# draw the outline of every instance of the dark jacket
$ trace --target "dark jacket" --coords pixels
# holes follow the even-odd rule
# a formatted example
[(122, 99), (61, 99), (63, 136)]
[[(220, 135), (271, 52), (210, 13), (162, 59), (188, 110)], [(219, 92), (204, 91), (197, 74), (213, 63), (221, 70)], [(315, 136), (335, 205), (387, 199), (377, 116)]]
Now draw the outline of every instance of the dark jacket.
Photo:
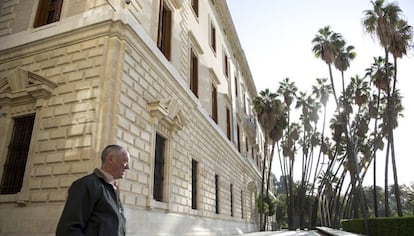
[(93, 173), (76, 180), (71, 186), (68, 191), (68, 197), (61, 217), (56, 230), (56, 236), (75, 236), (79, 235), (94, 236), (121, 236), (125, 235), (125, 219), (121, 202), (117, 199), (115, 191), (113, 187), (105, 177), (101, 170), (95, 169)]

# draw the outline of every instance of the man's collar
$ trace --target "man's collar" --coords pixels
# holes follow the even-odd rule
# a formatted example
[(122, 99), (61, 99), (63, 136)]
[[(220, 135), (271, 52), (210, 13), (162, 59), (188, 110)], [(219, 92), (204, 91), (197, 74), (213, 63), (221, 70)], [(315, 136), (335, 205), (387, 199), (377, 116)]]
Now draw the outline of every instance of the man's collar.
[(96, 168), (94, 171), (99, 177), (103, 178), (106, 183), (111, 184), (113, 185), (115, 181), (115, 180), (112, 175), (106, 172), (100, 168)]

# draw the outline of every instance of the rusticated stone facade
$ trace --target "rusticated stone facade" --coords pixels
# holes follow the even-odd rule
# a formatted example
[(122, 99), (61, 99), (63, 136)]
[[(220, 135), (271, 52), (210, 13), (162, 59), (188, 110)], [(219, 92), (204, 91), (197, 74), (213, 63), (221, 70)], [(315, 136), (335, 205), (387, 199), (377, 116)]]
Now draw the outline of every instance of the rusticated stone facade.
[[(39, 15), (38, 7), (44, 0), (0, 0), (0, 174), (2, 178), (0, 200), (0, 235), (53, 235), (67, 195), (67, 189), (73, 181), (100, 166), (100, 153), (105, 145), (115, 143), (126, 147), (131, 155), (130, 169), (120, 184), (122, 200), (126, 209), (128, 235), (230, 235), (256, 230), (255, 200), (261, 181), (261, 134), (251, 110), (251, 101), (256, 95), (256, 89), (230, 17), (225, 1), (207, 0), (192, 1), (178, 0), (132, 0), (131, 5), (122, 0), (63, 0), (57, 21), (34, 27)], [(15, 137), (16, 124), (21, 117), (34, 117), (25, 165), (12, 173), (21, 173), (22, 180), (17, 191), (4, 190), (10, 175), (7, 169), (13, 152), (11, 143), (21, 140)], [(162, 194), (162, 200), (154, 200), (154, 160), (157, 135), (165, 140)], [(171, 45), (169, 59), (157, 44), (159, 31), (160, 5), (171, 11)], [(197, 93), (190, 89), (191, 65), (197, 65)], [(191, 64), (193, 53), (197, 58), (197, 64)], [(216, 49), (212, 49), (212, 31)], [(198, 11), (194, 10), (194, 1), (198, 6)], [(198, 166), (195, 173), (193, 162)]]

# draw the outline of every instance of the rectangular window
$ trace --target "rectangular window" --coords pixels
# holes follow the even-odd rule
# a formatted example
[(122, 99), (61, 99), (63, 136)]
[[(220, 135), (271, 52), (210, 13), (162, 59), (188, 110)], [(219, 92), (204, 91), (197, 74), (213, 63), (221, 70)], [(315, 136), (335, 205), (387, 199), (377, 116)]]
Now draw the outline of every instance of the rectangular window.
[(246, 156), (248, 153), (249, 149), (248, 140), (246, 136), (245, 140), (246, 152)]
[(210, 45), (214, 52), (216, 52), (216, 30), (214, 25), (212, 24), (214, 23), (211, 23), (210, 30)]
[(237, 125), (237, 146), (239, 153), (241, 150), (241, 144), (240, 141), (241, 143), (240, 136), (240, 129), (238, 123)]
[(243, 195), (243, 191), (241, 191), (241, 218), (244, 218), (244, 208)]
[(22, 186), (28, 155), (30, 144), (33, 128), (35, 117), (35, 115), (29, 115), (31, 116), (20, 117), (14, 119), (14, 124), (13, 131), (8, 149), (7, 157), (4, 166), (3, 174), (0, 189), (0, 194), (15, 194), (20, 192)]
[(197, 190), (198, 186), (197, 184), (198, 180), (197, 175), (198, 177), (198, 163), (197, 161), (193, 159), (192, 162), (192, 209), (197, 209)]
[(246, 115), (247, 113), (246, 98), (246, 96), (244, 92), (242, 97), (243, 101), (243, 105), (245, 112)]
[(212, 95), (211, 93), (212, 99), (212, 118), (217, 124), (218, 122), (218, 108), (217, 93), (217, 89), (213, 84), (212, 87)]
[(224, 65), (224, 73), (227, 78), (229, 77), (229, 60), (227, 54), (224, 54), (224, 63), (223, 61)]
[(238, 81), (237, 77), (234, 78), (235, 88), (235, 95), (237, 98), (238, 94)]
[(216, 173), (215, 178), (215, 210), (216, 214), (217, 214), (221, 213), (219, 211), (219, 177)]
[(35, 20), (34, 25), (35, 28), (38, 27), (52, 23), (59, 21), (60, 17), (63, 0), (40, 0), (39, 2)]
[(230, 141), (231, 139), (231, 116), (229, 108), (226, 108), (226, 116), (227, 132), (227, 136)]
[(233, 216), (234, 216), (233, 207), (233, 184), (230, 184), (230, 215)]
[(154, 181), (153, 192), (153, 196), (156, 201), (163, 201), (164, 178), (164, 173), (165, 153), (166, 139), (160, 135), (156, 134), (155, 154), (154, 169)]
[(196, 16), (198, 17), (199, 15), (199, 1), (197, 0), (191, 0), (191, 4), (192, 8), (193, 9)]
[(160, 11), (159, 20), (158, 31), (157, 46), (167, 59), (170, 60), (171, 58), (171, 46), (172, 24), (172, 13), (170, 9), (164, 4), (164, 1), (160, 1)]
[(198, 99), (198, 59), (195, 53), (194, 52), (192, 48), (191, 50), (190, 75), (190, 88), (191, 90)]

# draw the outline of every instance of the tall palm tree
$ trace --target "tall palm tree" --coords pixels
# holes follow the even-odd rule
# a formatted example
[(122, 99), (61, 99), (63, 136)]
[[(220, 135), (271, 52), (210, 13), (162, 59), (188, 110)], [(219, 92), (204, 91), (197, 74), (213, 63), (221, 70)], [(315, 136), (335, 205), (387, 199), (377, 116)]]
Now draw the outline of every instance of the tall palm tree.
[(333, 32), (330, 28), (330, 26), (326, 26), (323, 28), (319, 29), (318, 33), (312, 41), (314, 45), (312, 50), (317, 58), (321, 58), (328, 66), (330, 79), (333, 93), (337, 106), (339, 103), (336, 92), (332, 72), (332, 64), (340, 52), (340, 50), (344, 45), (345, 43), (343, 39), (341, 34)]
[[(390, 104), (389, 114), (390, 122), (390, 135), (391, 145), (394, 146), (393, 130), (397, 125), (394, 120), (392, 115), (396, 109), (397, 104), (396, 101), (398, 96), (396, 93), (397, 71), (397, 58), (400, 58), (407, 53), (407, 49), (411, 46), (410, 44), (413, 37), (413, 31), (411, 26), (404, 20), (399, 20), (397, 21), (391, 42), (389, 48), (394, 60), (394, 73), (393, 78), (394, 78), (391, 95)], [(398, 216), (402, 216), (402, 211), (401, 200), (398, 181), (395, 156), (395, 150), (392, 146), (392, 162), (394, 182), (394, 189), (396, 199)]]
[[(282, 147), (286, 150), (287, 145), (292, 143), (292, 132), (297, 132), (291, 128), (292, 126), (290, 121), (291, 115), (291, 106), (296, 97), (296, 94), (298, 89), (294, 82), (289, 79), (290, 78), (286, 78), (280, 82), (277, 92), (279, 94), (284, 98), (284, 102), (286, 107), (287, 129), (285, 133), (284, 142), (282, 142)], [(286, 155), (279, 155), (279, 160), (281, 167), (282, 175), (290, 177), (284, 179), (286, 187), (285, 189), (286, 191), (288, 215), (288, 226), (289, 228), (293, 227), (293, 186), (293, 182), (292, 171), (294, 162), (293, 151), (289, 152), (289, 159)], [(282, 156), (285, 157), (282, 163)]]
[[(384, 0), (371, 1), (374, 10), (368, 10), (364, 11), (365, 16), (363, 20), (363, 25), (366, 32), (378, 38), (381, 45), (384, 49), (385, 53), (385, 66), (386, 78), (389, 78), (390, 72), (388, 67), (389, 55), (390, 51), (393, 55), (395, 64), (394, 67), (394, 84), (391, 86), (390, 80), (387, 85), (387, 94), (388, 138), (388, 143), (386, 157), (386, 168), (387, 170), (389, 151), (391, 151), (392, 163), (393, 167), (395, 192), (398, 215), (402, 216), (400, 193), (398, 187), (398, 179), (396, 171), (393, 130), (395, 126), (393, 114), (394, 106), (393, 102), (396, 89), (396, 58), (401, 57), (405, 54), (410, 42), (412, 38), (412, 31), (411, 26), (408, 26), (407, 22), (401, 19), (401, 10), (396, 3), (389, 3), (384, 6)], [(386, 215), (389, 216), (389, 211), (386, 207)], [(387, 172), (385, 177), (387, 179)]]
[[(320, 142), (320, 151), (316, 163), (311, 189), (311, 197), (314, 193), (314, 188), (317, 181), (318, 176), (320, 176), (322, 172), (324, 160), (321, 162), (321, 157), (328, 153), (328, 146), (325, 140), (326, 117), (327, 115), (327, 105), (329, 98), (329, 96), (332, 92), (331, 86), (327, 82), (328, 78), (316, 78), (317, 85), (312, 85), (312, 93), (316, 99), (319, 99), (319, 103), (323, 105), (323, 115), (322, 128)], [(310, 224), (310, 228), (314, 228), (316, 224), (317, 210), (318, 209), (319, 197), (315, 197), (314, 202), (312, 206)], [(320, 192), (319, 190), (316, 195), (319, 196)]]
[[(318, 31), (318, 33), (312, 41), (314, 45), (312, 50), (316, 57), (320, 58), (328, 65), (331, 82), (332, 89), (336, 104), (336, 108), (339, 113), (340, 104), (336, 92), (333, 78), (331, 65), (332, 65), (344, 46), (345, 46), (345, 42), (340, 34), (331, 31), (330, 27), (326, 26)], [(346, 137), (346, 142), (348, 146), (348, 153), (350, 160), (350, 165), (352, 166), (353, 172), (350, 172), (353, 185), (355, 186), (355, 183), (358, 183), (358, 193), (360, 200), (360, 204), (364, 219), (365, 227), (367, 235), (369, 235), (368, 224), (368, 216), (367, 211), (365, 206), (365, 202), (362, 185), (362, 182), (359, 175), (359, 169), (356, 150), (356, 146), (351, 133), (349, 133), (351, 129), (350, 128), (349, 121), (345, 118), (344, 122), (341, 121), (340, 128), (344, 130), (344, 133)]]
[(335, 68), (339, 70), (341, 72), (342, 82), (342, 89), (343, 94), (345, 94), (345, 90), (344, 73), (350, 66), (350, 61), (354, 59), (356, 56), (356, 52), (353, 50), (355, 49), (354, 46), (350, 45), (349, 46), (340, 48), (340, 50), (334, 62)]
[(364, 76), (369, 76), (371, 78), (371, 82), (377, 87), (377, 94), (373, 96), (373, 97), (369, 105), (369, 111), (370, 117), (374, 119), (373, 144), (373, 190), (372, 192), (373, 196), (374, 216), (377, 217), (379, 216), (378, 211), (378, 204), (376, 176), (377, 170), (377, 149), (383, 149), (382, 139), (383, 135), (379, 133), (378, 128), (378, 124), (380, 116), (381, 94), (381, 87), (382, 81), (387, 81), (387, 78), (385, 76), (385, 60), (381, 57), (374, 57), (374, 62), (370, 68), (366, 69), (366, 75)]
[[(259, 93), (259, 96), (255, 97), (253, 101), (253, 110), (256, 112), (259, 124), (261, 125), (264, 135), (264, 154), (262, 168), (262, 172), (261, 195), (260, 194), (261, 201), (261, 205), (260, 203), (261, 208), (259, 212), (260, 217), (259, 224), (260, 230), (264, 231), (265, 223), (263, 218), (264, 211), (263, 206), (264, 208), (264, 194), (265, 176), (265, 172), (267, 167), (266, 163), (269, 158), (268, 155), (268, 145), (270, 141), (270, 133), (277, 121), (274, 110), (275, 110), (275, 101), (277, 94), (269, 91), (269, 89), (265, 89)], [(268, 169), (269, 173), (272, 170)]]

